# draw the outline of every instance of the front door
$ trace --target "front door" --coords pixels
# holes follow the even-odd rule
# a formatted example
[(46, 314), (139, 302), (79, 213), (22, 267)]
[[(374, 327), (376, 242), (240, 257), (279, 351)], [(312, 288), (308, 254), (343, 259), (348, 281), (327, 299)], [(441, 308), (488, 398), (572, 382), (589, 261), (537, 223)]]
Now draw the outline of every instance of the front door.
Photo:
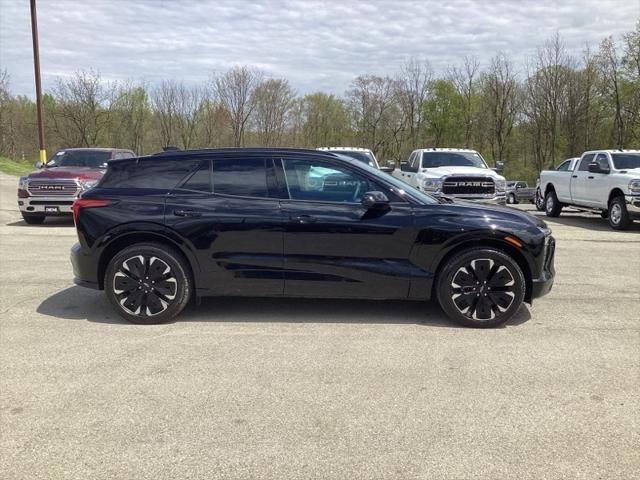
[(590, 190), (594, 185), (594, 174), (588, 171), (588, 165), (594, 161), (594, 154), (588, 154), (583, 156), (574, 172), (572, 172), (570, 187), (571, 196), (571, 200), (578, 205), (589, 206), (591, 194)]
[[(291, 296), (380, 298), (406, 298), (409, 292), (411, 264), (408, 259), (415, 237), (414, 221), (411, 206), (361, 173), (341, 164), (334, 164), (323, 159), (290, 159), (282, 159), (280, 174), (286, 182), (289, 199), (281, 200), (280, 205), (286, 225), (284, 239), (285, 294)], [(374, 190), (383, 191), (392, 201), (390, 209), (378, 211), (365, 209), (360, 202), (363, 193)]]

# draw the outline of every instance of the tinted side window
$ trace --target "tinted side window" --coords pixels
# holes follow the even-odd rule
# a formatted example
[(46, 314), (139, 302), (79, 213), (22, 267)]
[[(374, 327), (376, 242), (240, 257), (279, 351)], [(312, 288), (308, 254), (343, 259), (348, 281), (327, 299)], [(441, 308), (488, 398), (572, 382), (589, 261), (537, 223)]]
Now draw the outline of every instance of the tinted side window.
[(151, 158), (128, 161), (122, 161), (111, 163), (101, 183), (101, 188), (144, 188), (170, 190), (177, 185), (198, 166), (201, 160), (193, 159), (162, 159), (150, 157)]
[(238, 196), (259, 197), (268, 197), (267, 176), (266, 159), (262, 158), (230, 158), (226, 159), (213, 160), (213, 189), (215, 194), (221, 194)]
[(179, 189), (185, 190), (212, 193), (211, 174), (211, 161), (205, 161), (200, 166), (182, 185)]
[(571, 160), (567, 160), (559, 165), (556, 170), (559, 171), (568, 171), (571, 163)]
[(593, 161), (594, 155), (595, 154), (589, 154), (584, 156), (580, 163), (578, 170), (581, 171), (588, 171), (588, 165)]
[(283, 166), (290, 198), (294, 200), (322, 201), (331, 202), (359, 202), (365, 192), (372, 190), (371, 186), (367, 178), (346, 168), (337, 166), (317, 160), (303, 160), (283, 159)]

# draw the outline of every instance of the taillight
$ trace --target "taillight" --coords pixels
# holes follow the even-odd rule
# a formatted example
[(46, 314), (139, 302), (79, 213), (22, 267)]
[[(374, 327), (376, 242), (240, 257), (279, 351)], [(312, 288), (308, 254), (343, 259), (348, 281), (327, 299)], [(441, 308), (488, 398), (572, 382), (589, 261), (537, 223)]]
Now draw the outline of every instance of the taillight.
[(77, 226), (78, 215), (81, 208), (90, 208), (103, 207), (108, 205), (112, 202), (104, 199), (78, 198), (73, 202), (72, 209), (74, 222)]

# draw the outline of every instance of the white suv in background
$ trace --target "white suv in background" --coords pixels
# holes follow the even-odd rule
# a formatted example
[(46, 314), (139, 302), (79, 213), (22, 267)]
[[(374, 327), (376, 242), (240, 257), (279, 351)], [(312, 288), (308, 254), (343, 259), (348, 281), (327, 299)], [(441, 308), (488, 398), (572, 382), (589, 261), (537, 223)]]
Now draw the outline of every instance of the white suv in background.
[(485, 161), (477, 151), (465, 149), (443, 148), (427, 148), (413, 151), (408, 160), (401, 162), (400, 169), (396, 169), (392, 172), (393, 176), (420, 190), (435, 196), (444, 196), (459, 199), (501, 204), (505, 204), (506, 198), (506, 179), (497, 173), (502, 170), (503, 164), (496, 161), (496, 169), (489, 168)]
[(369, 149), (357, 147), (319, 147), (317, 150), (335, 153), (347, 156), (363, 163), (365, 163), (377, 169), (390, 173), (394, 169), (386, 167), (380, 167), (380, 166), (373, 152)]

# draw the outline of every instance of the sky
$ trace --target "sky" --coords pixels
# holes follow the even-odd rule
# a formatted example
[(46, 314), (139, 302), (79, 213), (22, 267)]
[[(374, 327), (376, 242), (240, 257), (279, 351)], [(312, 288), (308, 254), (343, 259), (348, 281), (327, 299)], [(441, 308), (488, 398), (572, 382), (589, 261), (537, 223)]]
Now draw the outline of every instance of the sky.
[[(97, 70), (104, 79), (120, 81), (128, 79), (156, 84), (161, 79), (181, 80), (188, 84), (204, 82), (215, 72), (222, 72), (235, 65), (250, 65), (262, 70), (270, 77), (286, 77), (300, 94), (320, 90), (341, 95), (359, 74), (394, 75), (407, 59), (428, 60), (436, 73), (443, 73), (452, 65), (459, 64), (465, 55), (476, 56), (485, 66), (498, 51), (505, 51), (519, 67), (549, 38), (559, 31), (569, 52), (579, 56), (587, 43), (594, 49), (602, 38), (612, 34), (617, 41), (622, 34), (633, 29), (640, 18), (640, 0), (443, 0), (437, 1), (363, 0), (214, 0), (37, 0), (43, 89), (51, 89), (57, 77), (71, 76), (77, 70)], [(34, 96), (33, 63), (28, 0), (0, 0), (0, 68), (8, 71), (12, 93)]]

